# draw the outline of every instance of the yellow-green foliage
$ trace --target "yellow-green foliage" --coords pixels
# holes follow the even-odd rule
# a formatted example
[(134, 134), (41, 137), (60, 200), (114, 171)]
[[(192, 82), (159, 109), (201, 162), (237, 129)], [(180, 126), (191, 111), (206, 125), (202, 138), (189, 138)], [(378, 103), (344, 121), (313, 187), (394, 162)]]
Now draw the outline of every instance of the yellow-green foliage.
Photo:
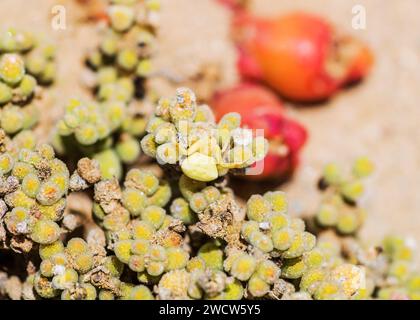
[(63, 217), (68, 189), (69, 173), (65, 163), (55, 158), (51, 146), (41, 144), (33, 149), (21, 148), (18, 153), (13, 150), (0, 156), (0, 164), (2, 192), (2, 197), (7, 208), (4, 216), (7, 232), (14, 236), (24, 236), (39, 244), (50, 244), (56, 241), (62, 232), (58, 224)]

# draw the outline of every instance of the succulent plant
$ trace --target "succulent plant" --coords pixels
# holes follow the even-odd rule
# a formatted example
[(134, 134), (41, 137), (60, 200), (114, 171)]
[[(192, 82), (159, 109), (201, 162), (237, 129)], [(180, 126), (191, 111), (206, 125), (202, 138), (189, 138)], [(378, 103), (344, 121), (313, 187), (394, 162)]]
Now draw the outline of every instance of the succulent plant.
[(323, 190), (324, 198), (316, 214), (316, 221), (322, 228), (334, 228), (339, 232), (343, 234), (351, 234), (356, 232), (362, 225), (366, 216), (365, 209), (360, 207), (359, 203), (365, 192), (365, 187), (362, 180), (366, 178), (373, 172), (374, 167), (371, 161), (364, 156), (355, 160), (350, 174), (348, 178), (343, 171), (338, 165), (331, 163), (325, 166), (323, 175), (319, 182), (320, 189)]
[(263, 158), (267, 151), (267, 142), (263, 136), (257, 136), (251, 129), (240, 128), (241, 118), (237, 113), (226, 114), (217, 124), (210, 108), (206, 105), (197, 105), (195, 94), (189, 88), (179, 88), (172, 99), (161, 99), (156, 109), (155, 114), (149, 121), (146, 128), (147, 134), (141, 141), (142, 150), (149, 156), (154, 158), (163, 166), (172, 167), (181, 172), (189, 178), (198, 181), (209, 182), (226, 175), (229, 170), (245, 172), (257, 161)]
[(34, 35), (28, 32), (19, 31), (14, 29), (9, 29), (4, 31), (0, 32), (0, 127), (9, 137), (14, 137), (25, 131), (31, 129), (38, 122), (39, 114), (39, 105), (38, 101), (41, 97), (40, 85), (50, 85), (54, 81), (55, 75), (55, 70), (54, 47), (40, 39), (36, 39)]
[(156, 0), (146, 1), (110, 1), (107, 10), (108, 26), (102, 33), (100, 42), (97, 48), (91, 51), (86, 58), (86, 62), (92, 72), (93, 81), (89, 81), (89, 84), (96, 93), (96, 97), (101, 101), (115, 100), (127, 103), (135, 99), (142, 99), (145, 93), (144, 84), (147, 78), (153, 71), (153, 66), (151, 62), (151, 57), (154, 52), (157, 23), (157, 16), (160, 9), (160, 3)]
[[(100, 165), (102, 176), (105, 178), (117, 177), (119, 180), (122, 176), (122, 168), (123, 164), (131, 164), (135, 162), (141, 153), (140, 143), (138, 138), (141, 133), (137, 129), (141, 124), (136, 120), (135, 116), (131, 115), (123, 102), (115, 101), (111, 101), (99, 103), (93, 102), (88, 103), (73, 99), (67, 105), (65, 109), (65, 113), (61, 120), (57, 123), (54, 139), (54, 144), (55, 148), (60, 154), (68, 156), (73, 156), (76, 151), (76, 157), (80, 156), (88, 156), (96, 159)], [(145, 126), (145, 122), (142, 117), (140, 120)]]
[[(54, 76), (54, 51), (52, 46), (35, 43), (30, 35), (12, 30), (0, 35), (0, 186), (0, 249), (11, 249), (25, 257), (27, 264), (22, 278), (0, 272), (0, 295), (15, 299), (111, 300), (180, 299), (317, 299), (420, 298), (420, 281), (412, 262), (413, 252), (410, 242), (395, 237), (387, 238), (379, 250), (365, 245), (356, 235), (363, 221), (360, 200), (364, 190), (362, 180), (371, 173), (373, 166), (366, 158), (357, 159), (348, 178), (336, 165), (327, 165), (319, 185), (325, 196), (316, 215), (317, 229), (309, 231), (304, 220), (289, 213), (287, 195), (279, 190), (252, 195), (243, 207), (229, 187), (229, 174), (251, 174), (256, 162), (262, 162), (268, 151), (268, 141), (249, 127), (242, 127), (239, 113), (225, 113), (218, 122), (209, 106), (198, 104), (195, 94), (188, 88), (178, 88), (173, 98), (161, 98), (149, 120), (137, 104), (144, 96), (144, 82), (151, 73), (150, 59), (156, 30), (154, 16), (159, 8), (158, 1), (111, 0), (108, 12), (108, 25), (98, 49), (90, 54), (86, 61), (94, 73), (95, 100), (90, 103), (75, 99), (68, 103), (53, 135), (53, 145), (38, 143), (32, 128), (38, 119), (32, 101), (39, 85), (52, 83)], [(86, 197), (89, 204), (83, 225), (67, 223), (74, 209), (66, 203), (69, 198), (81, 194)], [(151, 158), (159, 171), (148, 170), (136, 163), (142, 152)], [(78, 225), (84, 230), (80, 238), (72, 233)], [(55, 152), (64, 158), (58, 159)]]

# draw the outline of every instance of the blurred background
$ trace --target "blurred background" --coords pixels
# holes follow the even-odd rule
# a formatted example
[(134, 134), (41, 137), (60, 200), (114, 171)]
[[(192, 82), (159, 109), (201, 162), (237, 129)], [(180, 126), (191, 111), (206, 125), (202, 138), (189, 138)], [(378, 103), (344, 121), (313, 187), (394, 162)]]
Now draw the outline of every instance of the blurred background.
[[(420, 21), (416, 15), (420, 10), (420, 2), (416, 0), (344, 0), (253, 0), (250, 9), (258, 15), (267, 16), (301, 10), (318, 13), (333, 22), (339, 29), (363, 39), (371, 48), (375, 57), (375, 64), (369, 76), (359, 85), (342, 91), (327, 102), (308, 106), (299, 106), (286, 102), (287, 113), (305, 125), (309, 133), (309, 139), (302, 155), (301, 164), (292, 179), (277, 188), (287, 191), (295, 214), (309, 214), (317, 202), (316, 182), (323, 166), (331, 160), (350, 166), (353, 159), (361, 155), (368, 155), (376, 163), (376, 171), (371, 182), (368, 204), (368, 218), (362, 234), (367, 240), (378, 241), (384, 234), (393, 233), (415, 237), (420, 244), (420, 109), (418, 101), (420, 97)], [(231, 12), (213, 0), (162, 0), (162, 13), (160, 18), (159, 45), (155, 63), (162, 76), (152, 84), (162, 94), (181, 84), (196, 86), (205, 100), (213, 91), (234, 85), (238, 80), (236, 68), (236, 50), (230, 38)], [(85, 22), (88, 13), (87, 9), (78, 5), (76, 0), (0, 0), (0, 27), (5, 28), (10, 26), (44, 33), (57, 43), (59, 68), (58, 80), (48, 99), (40, 130), (42, 136), (60, 114), (62, 106), (69, 98), (87, 95), (80, 83), (83, 66), (83, 57), (87, 50), (96, 46), (97, 24)], [(51, 9), (58, 4), (66, 8), (66, 30), (53, 30), (51, 26)], [(352, 7), (360, 4), (366, 8), (367, 25), (365, 30), (353, 30), (351, 23), (353, 17)]]

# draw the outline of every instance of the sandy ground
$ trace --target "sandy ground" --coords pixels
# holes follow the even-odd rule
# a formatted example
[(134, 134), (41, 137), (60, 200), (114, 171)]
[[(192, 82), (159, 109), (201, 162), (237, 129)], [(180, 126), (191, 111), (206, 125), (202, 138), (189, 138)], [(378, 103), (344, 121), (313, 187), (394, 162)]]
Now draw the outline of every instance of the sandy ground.
[[(368, 221), (362, 235), (367, 239), (376, 240), (389, 232), (412, 236), (420, 242), (420, 144), (420, 109), (418, 104), (420, 77), (420, 20), (415, 16), (420, 10), (420, 2), (416, 0), (342, 0), (255, 0), (253, 9), (256, 13), (267, 15), (303, 9), (325, 15), (341, 28), (366, 40), (374, 50), (377, 60), (372, 75), (363, 84), (342, 93), (328, 103), (306, 108), (289, 106), (289, 112), (309, 127), (310, 139), (303, 156), (302, 166), (292, 181), (281, 187), (290, 193), (294, 212), (305, 213), (311, 211), (316, 200), (315, 180), (322, 166), (329, 161), (338, 161), (347, 165), (358, 155), (368, 155), (376, 162), (377, 170), (371, 182)], [(228, 39), (228, 29), (229, 14), (211, 0), (163, 0), (159, 52), (156, 63), (164, 72), (176, 78), (182, 79), (197, 72), (203, 64), (213, 63), (221, 66), (222, 78), (218, 85), (222, 87), (232, 84), (237, 80), (234, 69), (235, 53)], [(71, 97), (85, 95), (79, 84), (82, 56), (89, 47), (94, 47), (96, 42), (96, 31), (93, 26), (77, 23), (82, 13), (70, 0), (0, 0), (0, 27), (12, 26), (44, 32), (58, 44), (59, 82), (49, 94), (51, 103), (46, 109), (43, 121), (49, 121), (58, 115), (63, 104)], [(55, 4), (64, 4), (67, 11), (67, 30), (53, 31), (50, 25), (51, 9)], [(352, 8), (356, 4), (363, 4), (367, 11), (367, 30), (356, 30), (351, 29)]]

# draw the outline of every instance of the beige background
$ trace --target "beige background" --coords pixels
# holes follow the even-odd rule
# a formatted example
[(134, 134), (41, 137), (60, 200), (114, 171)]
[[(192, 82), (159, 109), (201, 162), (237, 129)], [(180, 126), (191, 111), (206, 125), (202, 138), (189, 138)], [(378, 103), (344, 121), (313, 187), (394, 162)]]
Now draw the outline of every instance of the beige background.
[[(255, 0), (253, 10), (260, 14), (284, 13), (300, 8), (326, 15), (341, 28), (364, 39), (370, 44), (376, 55), (376, 65), (369, 79), (359, 86), (341, 93), (327, 104), (303, 108), (290, 107), (289, 112), (304, 123), (310, 131), (310, 140), (305, 150), (301, 168), (293, 180), (281, 188), (289, 191), (295, 213), (308, 213), (316, 202), (315, 180), (320, 169), (327, 161), (336, 160), (348, 165), (355, 156), (366, 154), (376, 162), (377, 170), (371, 182), (370, 193), (367, 204), (370, 214), (363, 234), (366, 239), (375, 240), (387, 233), (395, 233), (408, 235), (420, 240), (420, 21), (416, 15), (420, 10), (420, 2), (416, 0)], [(156, 63), (163, 71), (176, 77), (185, 77), (196, 72), (203, 63), (219, 63), (224, 71), (220, 86), (226, 86), (235, 81), (234, 51), (228, 40), (228, 29), (229, 14), (211, 0), (163, 0), (162, 25), (160, 35), (160, 52)], [(91, 25), (81, 24), (77, 21), (84, 13), (69, 0), (0, 0), (0, 27), (12, 26), (45, 32), (58, 43), (59, 73), (59, 83), (49, 94), (52, 102), (44, 114), (44, 121), (49, 122), (59, 114), (61, 107), (69, 97), (86, 94), (79, 87), (81, 59), (86, 49), (95, 45), (96, 29)], [(51, 7), (59, 3), (65, 5), (67, 10), (67, 30), (54, 32), (49, 25)], [(351, 28), (351, 7), (356, 4), (365, 5), (367, 12), (367, 29), (356, 31)]]

